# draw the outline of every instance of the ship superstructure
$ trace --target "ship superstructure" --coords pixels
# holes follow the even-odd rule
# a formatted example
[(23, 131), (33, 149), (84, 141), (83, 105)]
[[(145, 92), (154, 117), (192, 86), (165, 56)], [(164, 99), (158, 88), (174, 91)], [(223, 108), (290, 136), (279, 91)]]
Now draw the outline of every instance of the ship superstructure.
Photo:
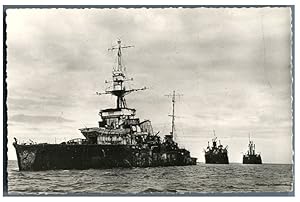
[(98, 123), (97, 127), (79, 129), (85, 138), (83, 139), (79, 138), (58, 144), (19, 144), (16, 139), (13, 144), (16, 150), (18, 160), (19, 170), (38, 170), (61, 169), (78, 169), (101, 168), (126, 167), (176, 166), (195, 165), (197, 159), (190, 156), (190, 152), (186, 149), (180, 148), (174, 140), (175, 117), (174, 113), (175, 103), (175, 90), (172, 96), (173, 109), (172, 118), (172, 129), (170, 134), (165, 136), (162, 141), (158, 133), (153, 132), (152, 126), (150, 120), (141, 120), (135, 116), (136, 110), (127, 106), (125, 96), (135, 91), (145, 90), (147, 88), (133, 89), (127, 89), (125, 82), (133, 80), (126, 77), (122, 61), (122, 49), (133, 47), (134, 46), (126, 46), (122, 45), (121, 40), (117, 40), (117, 45), (108, 50), (117, 50), (117, 66), (113, 68), (112, 77), (112, 81), (107, 83), (113, 84), (102, 93), (97, 93), (98, 95), (109, 94), (116, 97), (116, 105), (114, 108), (102, 109), (99, 113), (101, 119)]
[(133, 80), (126, 77), (122, 62), (122, 49), (127, 48), (134, 47), (132, 46), (122, 46), (120, 39), (116, 42), (118, 43), (117, 47), (110, 48), (109, 50), (117, 50), (117, 67), (114, 67), (112, 73), (112, 81), (105, 83), (113, 83), (104, 93), (97, 93), (97, 95), (109, 94), (116, 97), (116, 107), (100, 110), (99, 115), (101, 117), (101, 121), (98, 122), (98, 127), (90, 128), (85, 128), (79, 129), (86, 138), (90, 144), (120, 144), (124, 145), (131, 144), (136, 144), (139, 140), (144, 139), (147, 134), (153, 136), (153, 132), (152, 127), (150, 121), (146, 120), (141, 122), (140, 119), (135, 117), (136, 110), (132, 108), (127, 107), (125, 96), (135, 91), (145, 90), (147, 88), (133, 89), (126, 89), (125, 82)]
[(249, 140), (248, 149), (247, 153), (243, 155), (243, 164), (262, 164), (262, 159), (260, 154), (256, 154), (255, 147), (255, 145), (253, 141), (251, 141), (250, 137), (250, 133), (249, 135)]
[(229, 163), (228, 156), (228, 146), (224, 147), (223, 146), (221, 143), (220, 139), (219, 142), (219, 146), (217, 143), (217, 138), (214, 130), (214, 137), (212, 140), (212, 145), (211, 147), (208, 141), (208, 147), (204, 150), (205, 154), (205, 163), (208, 164), (227, 164)]

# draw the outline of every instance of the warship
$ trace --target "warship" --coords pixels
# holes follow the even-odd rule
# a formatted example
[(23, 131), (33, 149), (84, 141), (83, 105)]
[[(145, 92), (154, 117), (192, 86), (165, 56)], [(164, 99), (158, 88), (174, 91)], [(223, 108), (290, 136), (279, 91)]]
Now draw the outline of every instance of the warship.
[(93, 169), (123, 167), (144, 167), (167, 166), (177, 166), (196, 165), (197, 158), (191, 157), (190, 152), (187, 150), (178, 146), (178, 143), (174, 140), (175, 126), (175, 116), (174, 112), (175, 104), (175, 90), (172, 96), (173, 109), (172, 118), (172, 128), (170, 133), (161, 138), (158, 133), (154, 133), (150, 120), (141, 120), (135, 116), (136, 110), (127, 106), (125, 96), (135, 91), (145, 90), (147, 88), (133, 89), (127, 89), (125, 82), (133, 80), (127, 78), (122, 62), (122, 50), (134, 46), (124, 46), (119, 39), (116, 45), (107, 50), (117, 51), (117, 65), (113, 67), (112, 76), (112, 81), (106, 83), (112, 83), (103, 93), (95, 93), (99, 95), (109, 94), (116, 97), (116, 106), (112, 108), (103, 109), (99, 111), (100, 120), (97, 127), (85, 128), (79, 129), (85, 138), (78, 138), (57, 144), (43, 143), (19, 143), (15, 137), (13, 145), (15, 147), (18, 163), (19, 171), (26, 171), (50, 170), (61, 169)]
[(208, 164), (229, 164), (228, 157), (228, 146), (227, 146), (224, 148), (219, 139), (219, 145), (217, 145), (217, 138), (214, 130), (214, 137), (212, 140), (212, 147), (210, 147), (209, 141), (207, 148), (204, 150), (205, 154), (205, 163)]
[(256, 154), (255, 149), (255, 144), (250, 139), (250, 134), (249, 136), (249, 140), (248, 149), (247, 153), (243, 155), (243, 164), (262, 164), (262, 159), (260, 154)]

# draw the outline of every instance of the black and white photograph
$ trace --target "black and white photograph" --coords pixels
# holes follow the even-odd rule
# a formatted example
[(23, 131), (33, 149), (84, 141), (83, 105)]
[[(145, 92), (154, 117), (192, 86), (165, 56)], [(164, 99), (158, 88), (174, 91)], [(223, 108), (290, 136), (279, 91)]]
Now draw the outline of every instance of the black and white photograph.
[(5, 6), (4, 13), (4, 95), (3, 146), (6, 157), (3, 168), (6, 172), (6, 186), (3, 194), (10, 196), (57, 196), (120, 196), (124, 195), (137, 196), (246, 196), (289, 196), (294, 194), (294, 63), (293, 6), (160, 6), (121, 6), (109, 7), (101, 6), (39, 7)]

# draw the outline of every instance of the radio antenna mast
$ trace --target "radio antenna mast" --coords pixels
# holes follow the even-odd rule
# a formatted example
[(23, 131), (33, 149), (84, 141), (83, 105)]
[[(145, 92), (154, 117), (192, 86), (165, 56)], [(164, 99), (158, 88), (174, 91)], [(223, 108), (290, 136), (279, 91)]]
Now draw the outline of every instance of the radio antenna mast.
[(176, 139), (175, 128), (175, 106), (176, 98), (175, 100), (176, 96), (180, 97), (178, 96), (183, 96), (183, 94), (176, 94), (175, 91), (174, 89), (173, 94), (166, 95), (167, 97), (171, 97), (172, 99), (172, 115), (168, 115), (172, 117), (172, 126), (170, 134), (171, 134), (172, 139), (176, 140), (174, 139)]

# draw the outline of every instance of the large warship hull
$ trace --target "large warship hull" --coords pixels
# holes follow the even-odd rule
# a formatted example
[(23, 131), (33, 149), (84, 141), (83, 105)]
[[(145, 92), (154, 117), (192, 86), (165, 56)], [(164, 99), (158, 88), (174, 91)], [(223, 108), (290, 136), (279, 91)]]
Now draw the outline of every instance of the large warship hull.
[(260, 155), (243, 155), (243, 164), (262, 164), (262, 160)]
[(66, 169), (64, 170), (73, 169), (95, 169), (121, 167), (145, 167), (168, 166), (173, 166), (196, 165), (196, 159), (183, 154), (183, 151), (166, 151), (154, 152), (149, 149), (138, 148), (134, 145), (79, 145), (57, 144), (40, 144), (24, 145), (15, 143), (14, 146), (16, 150), (19, 169), (21, 171), (32, 171), (49, 170)]
[(205, 163), (208, 164), (229, 164), (229, 162), (228, 158), (227, 153), (218, 153), (216, 154), (206, 154), (205, 157)]

